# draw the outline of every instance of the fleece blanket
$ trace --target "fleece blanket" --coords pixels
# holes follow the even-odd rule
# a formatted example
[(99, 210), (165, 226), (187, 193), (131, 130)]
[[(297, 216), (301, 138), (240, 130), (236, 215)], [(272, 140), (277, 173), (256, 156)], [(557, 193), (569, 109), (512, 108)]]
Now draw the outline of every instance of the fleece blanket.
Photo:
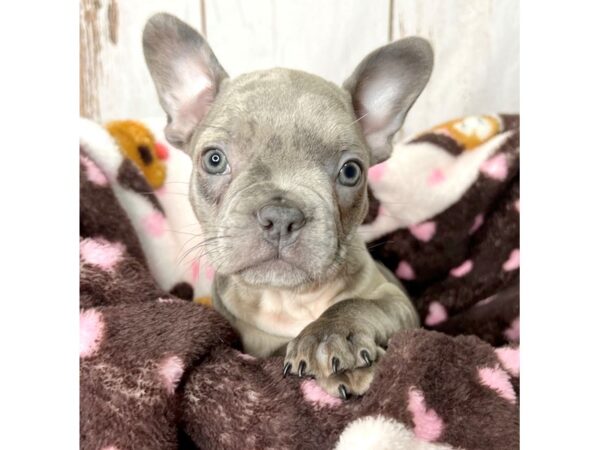
[(424, 329), (399, 332), (391, 339), (371, 387), (364, 396), (343, 401), (325, 394), (313, 380), (282, 376), (282, 358), (255, 359), (243, 353), (236, 332), (210, 306), (210, 285), (214, 272), (207, 260), (193, 252), (194, 242), (203, 236), (185, 196), (191, 167), (188, 157), (165, 142), (159, 121), (122, 121), (101, 125), (82, 119), (80, 139), (80, 441), (84, 449), (309, 449), (320, 448), (353, 449), (504, 449), (519, 448), (519, 117), (512, 115), (487, 115), (453, 120), (395, 145), (391, 159), (369, 169), (370, 212), (360, 231), (373, 255), (401, 278), (422, 317)]

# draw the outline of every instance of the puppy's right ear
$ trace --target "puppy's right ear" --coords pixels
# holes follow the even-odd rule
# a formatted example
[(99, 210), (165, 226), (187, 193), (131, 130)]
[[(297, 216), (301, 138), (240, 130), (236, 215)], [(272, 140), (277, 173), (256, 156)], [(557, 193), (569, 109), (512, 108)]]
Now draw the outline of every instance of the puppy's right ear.
[(220, 84), (227, 76), (204, 38), (191, 27), (174, 16), (160, 12), (149, 19), (143, 31), (143, 48), (145, 59), (156, 88), (161, 106), (167, 114), (168, 123), (165, 129), (165, 136), (172, 145), (184, 150), (190, 140), (194, 130), (204, 118), (218, 92)]

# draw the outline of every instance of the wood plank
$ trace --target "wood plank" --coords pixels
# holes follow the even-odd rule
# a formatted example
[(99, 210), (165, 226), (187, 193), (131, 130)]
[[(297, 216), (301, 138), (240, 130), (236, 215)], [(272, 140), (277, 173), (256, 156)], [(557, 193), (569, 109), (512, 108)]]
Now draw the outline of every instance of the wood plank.
[(141, 41), (143, 28), (148, 18), (155, 13), (165, 11), (174, 14), (199, 29), (202, 27), (201, 8), (201, 0), (191, 2), (187, 0), (171, 0), (167, 2), (160, 0), (80, 0), (80, 115), (102, 121), (124, 118), (163, 116), (152, 82), (144, 61)]
[(101, 66), (100, 55), (100, 36), (98, 14), (99, 5), (93, 0), (81, 0), (80, 5), (80, 115), (84, 117), (93, 118), (98, 118), (99, 114), (99, 103), (97, 97)]
[[(205, 0), (206, 15), (202, 16), (202, 1), (173, 0), (166, 2), (155, 0), (81, 0), (80, 21), (80, 114), (104, 121), (117, 118), (163, 116), (143, 58), (141, 43), (141, 34), (145, 20), (156, 12), (168, 10), (200, 29), (205, 28), (210, 43), (224, 66), (232, 76), (248, 71), (279, 66), (301, 69), (318, 74), (337, 83), (341, 83), (365, 54), (388, 41), (388, 32), (394, 39), (415, 34), (429, 38), (436, 50), (436, 65), (429, 85), (410, 113), (405, 126), (405, 134), (410, 134), (457, 116), (495, 111), (512, 112), (519, 110), (519, 23), (518, 0), (377, 0), (368, 2), (361, 0), (333, 0), (325, 2), (316, 0), (252, 0)], [(390, 6), (394, 11), (390, 23)]]
[(417, 34), (431, 40), (435, 53), (435, 67), (429, 84), (410, 112), (404, 127), (405, 136), (453, 118), (472, 114), (519, 111), (519, 0), (394, 0), (393, 39)]
[(250, 2), (242, 0), (206, 0), (206, 15), (208, 39), (217, 57), (231, 76), (254, 70), (276, 67), (288, 67), (315, 73), (337, 83), (341, 83), (367, 53), (388, 41), (388, 20), (389, 0), (330, 0), (326, 1), (312, 0), (254, 0)]

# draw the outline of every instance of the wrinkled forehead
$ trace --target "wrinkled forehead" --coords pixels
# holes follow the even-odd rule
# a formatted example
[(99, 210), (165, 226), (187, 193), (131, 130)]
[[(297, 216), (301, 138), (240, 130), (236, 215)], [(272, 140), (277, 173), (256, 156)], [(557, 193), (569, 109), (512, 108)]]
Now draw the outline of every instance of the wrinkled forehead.
[(350, 95), (339, 87), (316, 76), (301, 72), (285, 69), (273, 69), (266, 71), (250, 73), (225, 82), (218, 97), (197, 136), (196, 144), (225, 144), (243, 152), (245, 156), (280, 157), (290, 161), (301, 158), (310, 160), (321, 161), (348, 150), (360, 153), (364, 152), (365, 146), (351, 103)]

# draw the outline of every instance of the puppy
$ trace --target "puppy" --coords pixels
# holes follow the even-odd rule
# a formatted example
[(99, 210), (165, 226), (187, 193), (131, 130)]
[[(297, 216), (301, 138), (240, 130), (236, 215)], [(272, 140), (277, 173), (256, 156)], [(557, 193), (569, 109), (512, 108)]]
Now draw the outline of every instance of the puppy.
[(214, 305), (240, 333), (246, 352), (261, 357), (277, 354), (285, 355), (283, 373), (313, 377), (328, 393), (342, 398), (365, 393), (390, 336), (398, 330), (420, 326), (415, 309), (393, 276), (372, 260), (357, 231), (367, 212), (367, 169), (391, 155), (391, 140), (429, 79), (433, 63), (432, 49), (426, 40), (413, 36), (379, 48), (365, 57), (341, 88), (321, 78), (304, 72), (279, 68), (253, 72), (230, 80), (205, 40), (192, 28), (169, 14), (157, 14), (148, 21), (143, 32), (143, 51), (162, 106), (167, 114), (166, 137), (172, 145), (186, 151), (194, 161), (188, 196), (205, 235), (202, 248), (216, 270), (213, 292)]

